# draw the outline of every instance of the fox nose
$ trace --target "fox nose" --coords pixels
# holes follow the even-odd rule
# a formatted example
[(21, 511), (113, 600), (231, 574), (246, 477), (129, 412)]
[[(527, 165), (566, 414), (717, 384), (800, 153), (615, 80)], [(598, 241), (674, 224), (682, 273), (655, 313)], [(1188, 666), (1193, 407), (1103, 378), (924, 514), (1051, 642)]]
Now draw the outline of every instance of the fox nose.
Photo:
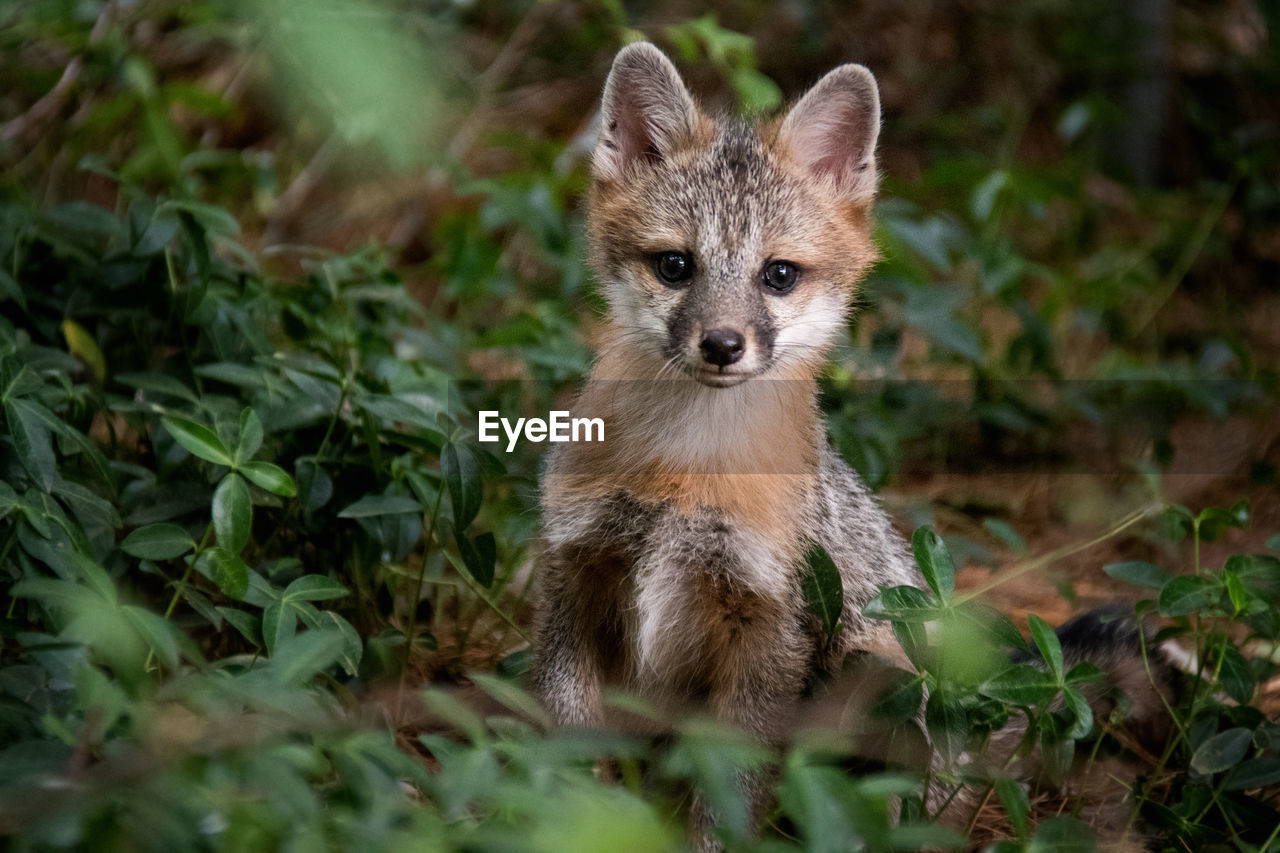
[(722, 328), (706, 331), (700, 343), (700, 347), (705, 361), (716, 366), (723, 367), (738, 361), (743, 355), (745, 348), (745, 342), (742, 335), (735, 330)]

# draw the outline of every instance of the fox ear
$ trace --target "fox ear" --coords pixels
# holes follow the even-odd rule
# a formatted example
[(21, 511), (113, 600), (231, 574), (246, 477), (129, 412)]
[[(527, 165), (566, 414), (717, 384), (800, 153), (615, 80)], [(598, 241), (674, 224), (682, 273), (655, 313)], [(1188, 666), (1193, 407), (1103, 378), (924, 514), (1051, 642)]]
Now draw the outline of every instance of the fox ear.
[(779, 133), (779, 142), (794, 160), (812, 175), (833, 183), (839, 192), (851, 201), (867, 201), (874, 196), (878, 179), (875, 161), (875, 149), (880, 123), (880, 107), (877, 84), (871, 72), (862, 65), (845, 64), (831, 71), (809, 90), (784, 118)]
[(672, 62), (655, 46), (646, 42), (637, 42), (624, 47), (615, 58), (603, 94), (601, 135), (593, 157), (593, 170), (597, 178), (620, 180), (632, 165), (641, 162), (660, 162), (695, 134), (701, 115)]

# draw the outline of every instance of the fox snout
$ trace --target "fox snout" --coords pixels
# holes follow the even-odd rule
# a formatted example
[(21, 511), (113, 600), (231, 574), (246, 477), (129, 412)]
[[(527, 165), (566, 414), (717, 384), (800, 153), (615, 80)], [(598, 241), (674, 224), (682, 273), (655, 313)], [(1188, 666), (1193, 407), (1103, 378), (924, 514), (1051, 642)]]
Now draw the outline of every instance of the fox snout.
[(768, 372), (773, 362), (775, 326), (762, 299), (750, 293), (750, 288), (736, 288), (723, 282), (696, 281), (662, 312), (666, 328), (665, 359), (673, 368), (703, 384), (712, 387), (728, 387)]
[(745, 341), (741, 333), (733, 329), (723, 328), (717, 328), (705, 332), (699, 345), (703, 358), (707, 363), (720, 367), (725, 367), (740, 360), (745, 350)]
[(760, 330), (749, 324), (715, 325), (709, 328), (702, 326), (678, 344), (682, 350), (675, 358), (683, 363), (684, 371), (702, 384), (714, 387), (729, 387), (765, 372), (769, 366), (771, 347), (771, 336), (761, 335)]

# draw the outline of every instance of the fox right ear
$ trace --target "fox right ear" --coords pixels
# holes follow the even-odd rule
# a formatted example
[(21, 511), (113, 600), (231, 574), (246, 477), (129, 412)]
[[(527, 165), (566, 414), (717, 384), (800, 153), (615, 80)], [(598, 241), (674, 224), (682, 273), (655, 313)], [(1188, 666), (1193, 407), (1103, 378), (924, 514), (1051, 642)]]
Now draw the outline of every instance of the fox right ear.
[(871, 72), (862, 65), (846, 64), (831, 71), (809, 90), (790, 111), (781, 124), (779, 139), (790, 156), (811, 175), (828, 182), (844, 197), (855, 203), (867, 202), (874, 197), (878, 180), (875, 157), (875, 148), (880, 126), (880, 106), (877, 83)]
[(667, 56), (651, 43), (637, 42), (626, 46), (615, 57), (603, 94), (601, 135), (593, 156), (593, 172), (598, 179), (621, 180), (633, 165), (645, 162), (660, 162), (695, 135), (700, 117), (697, 107), (676, 69)]

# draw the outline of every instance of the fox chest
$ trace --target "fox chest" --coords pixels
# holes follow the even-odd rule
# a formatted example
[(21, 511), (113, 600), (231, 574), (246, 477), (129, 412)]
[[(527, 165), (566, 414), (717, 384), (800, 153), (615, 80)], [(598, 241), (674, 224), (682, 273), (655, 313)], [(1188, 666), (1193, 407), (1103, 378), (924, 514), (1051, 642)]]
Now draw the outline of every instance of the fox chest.
[(775, 634), (778, 622), (794, 622), (800, 607), (798, 574), (786, 547), (725, 518), (719, 511), (705, 508), (690, 512), (617, 498), (600, 502), (577, 519), (582, 536), (579, 548), (583, 584), (592, 585), (599, 635), (610, 640), (600, 647), (614, 659), (602, 662), (615, 679), (652, 692), (695, 692), (721, 668), (730, 667), (736, 655), (751, 654), (754, 638)]

